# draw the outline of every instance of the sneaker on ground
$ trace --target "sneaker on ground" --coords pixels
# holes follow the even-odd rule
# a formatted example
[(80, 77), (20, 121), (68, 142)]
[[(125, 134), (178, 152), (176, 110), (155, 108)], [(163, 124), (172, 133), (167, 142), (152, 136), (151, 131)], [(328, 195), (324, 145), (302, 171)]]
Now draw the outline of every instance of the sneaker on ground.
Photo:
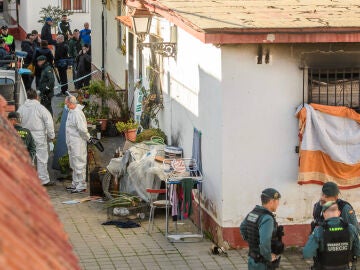
[(54, 181), (50, 181), (47, 183), (42, 185), (45, 186), (55, 186), (56, 184), (56, 182)]
[(71, 194), (76, 193), (82, 193), (86, 192), (86, 189), (80, 189), (82, 190), (74, 189), (72, 191), (71, 189)]

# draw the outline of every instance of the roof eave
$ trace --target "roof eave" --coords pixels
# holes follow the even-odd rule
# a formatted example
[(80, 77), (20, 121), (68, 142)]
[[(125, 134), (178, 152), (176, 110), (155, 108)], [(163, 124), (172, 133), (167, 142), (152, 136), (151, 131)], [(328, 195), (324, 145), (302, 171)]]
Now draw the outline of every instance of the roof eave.
[[(202, 29), (176, 12), (157, 1), (151, 0), (144, 0), (147, 2), (144, 5), (152, 12), (161, 16), (173, 23), (204, 43), (221, 45), (224, 44), (247, 44), (270, 43), (353, 43), (360, 42), (360, 27), (329, 27), (307, 28), (273, 28), (275, 29), (260, 28), (248, 29), (250, 28), (239, 29), (239, 28), (231, 30), (226, 28), (216, 29)], [(127, 0), (132, 2), (136, 2), (139, 0)]]
[(281, 43), (355, 43), (360, 42), (360, 27), (355, 28), (331, 28), (295, 29), (243, 29), (240, 31), (233, 31), (216, 29), (206, 30), (204, 43), (221, 44), (236, 44)]

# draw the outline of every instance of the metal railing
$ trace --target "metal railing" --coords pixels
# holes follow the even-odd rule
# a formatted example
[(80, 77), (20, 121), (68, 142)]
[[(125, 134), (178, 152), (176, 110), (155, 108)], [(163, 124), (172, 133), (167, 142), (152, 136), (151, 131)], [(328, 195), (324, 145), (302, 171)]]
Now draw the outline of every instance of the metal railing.
[(325, 105), (340, 106), (344, 106), (352, 108), (359, 112), (360, 110), (360, 68), (323, 69), (325, 68), (320, 69), (308, 69), (308, 99), (310, 104), (311, 102)]

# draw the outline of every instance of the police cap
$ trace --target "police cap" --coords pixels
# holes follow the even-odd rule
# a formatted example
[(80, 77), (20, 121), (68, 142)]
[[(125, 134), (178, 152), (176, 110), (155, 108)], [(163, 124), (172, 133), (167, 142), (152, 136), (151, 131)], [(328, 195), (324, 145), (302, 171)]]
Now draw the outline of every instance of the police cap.
[(264, 190), (263, 190), (261, 195), (263, 195), (271, 199), (280, 199), (281, 197), (280, 193), (276, 190), (272, 188), (268, 188)]
[(7, 25), (2, 25), (1, 28), (1, 30), (5, 30), (9, 28), (8, 27)]
[(332, 197), (333, 197), (337, 196), (340, 192), (338, 187), (336, 183), (332, 182), (327, 182), (323, 185), (322, 189), (322, 193), (327, 196)]

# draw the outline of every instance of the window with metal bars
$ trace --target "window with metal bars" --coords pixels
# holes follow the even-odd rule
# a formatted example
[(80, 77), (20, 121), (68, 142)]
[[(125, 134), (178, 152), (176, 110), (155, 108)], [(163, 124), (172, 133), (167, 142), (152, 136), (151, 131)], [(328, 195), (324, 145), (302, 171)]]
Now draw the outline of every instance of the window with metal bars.
[(339, 69), (333, 68), (329, 69), (325, 68), (308, 68), (308, 103), (316, 103), (326, 105), (350, 107), (360, 113), (360, 86), (359, 82), (360, 78), (360, 68), (345, 68)]

